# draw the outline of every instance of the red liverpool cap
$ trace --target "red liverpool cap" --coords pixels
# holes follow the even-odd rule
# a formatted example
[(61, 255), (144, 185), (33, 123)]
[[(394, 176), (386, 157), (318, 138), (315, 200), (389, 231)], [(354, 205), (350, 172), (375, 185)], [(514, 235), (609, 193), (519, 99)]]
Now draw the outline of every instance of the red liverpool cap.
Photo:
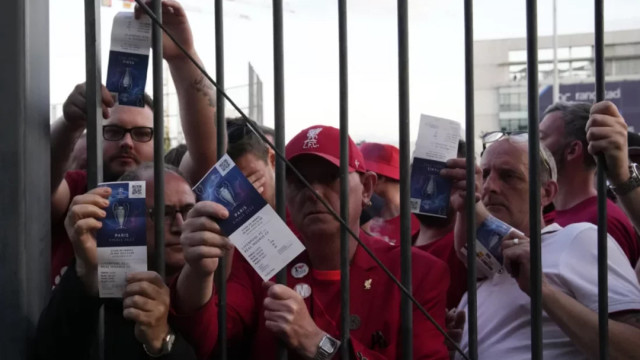
[[(330, 126), (316, 125), (303, 130), (290, 140), (286, 146), (286, 159), (290, 160), (297, 156), (305, 154), (311, 154), (320, 156), (339, 167), (340, 165), (340, 133), (338, 129)], [(348, 162), (350, 171), (366, 172), (365, 162), (361, 152), (349, 136), (349, 157)]]

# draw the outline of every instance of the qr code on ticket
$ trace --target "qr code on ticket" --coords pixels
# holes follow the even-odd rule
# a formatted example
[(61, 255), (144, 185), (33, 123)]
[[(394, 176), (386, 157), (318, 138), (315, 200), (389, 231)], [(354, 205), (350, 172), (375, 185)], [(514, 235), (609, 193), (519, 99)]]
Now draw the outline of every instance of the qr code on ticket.
[(130, 186), (129, 193), (129, 198), (143, 198), (145, 197), (145, 193), (144, 182), (133, 182), (128, 185)]
[(216, 166), (221, 175), (223, 176), (233, 167), (233, 163), (229, 156), (225, 154), (218, 162)]

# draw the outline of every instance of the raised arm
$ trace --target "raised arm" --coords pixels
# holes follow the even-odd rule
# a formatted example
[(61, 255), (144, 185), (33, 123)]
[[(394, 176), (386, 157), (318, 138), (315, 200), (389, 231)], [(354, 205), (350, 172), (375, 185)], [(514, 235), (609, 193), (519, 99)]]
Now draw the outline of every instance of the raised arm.
[[(163, 57), (168, 63), (172, 78), (176, 88), (179, 103), (181, 123), (186, 140), (188, 152), (183, 159), (180, 168), (190, 183), (195, 184), (217, 160), (215, 112), (216, 108), (216, 94), (214, 88), (200, 72), (180, 50), (165, 33), (163, 39)], [(201, 66), (202, 62), (194, 49), (192, 32), (185, 11), (177, 1), (165, 0), (162, 4), (163, 23), (176, 39)], [(141, 16), (144, 12), (136, 6), (136, 16)]]
[[(447, 167), (440, 171), (442, 176), (452, 181), (452, 190), (450, 200), (450, 205), (456, 213), (456, 223), (454, 233), (454, 246), (456, 253), (463, 263), (467, 265), (467, 257), (461, 251), (467, 242), (467, 224), (465, 212), (466, 212), (466, 160), (463, 158), (457, 158), (447, 160)], [(476, 177), (475, 182), (476, 193), (475, 197), (476, 205), (476, 214), (477, 224), (481, 223), (488, 216), (488, 212), (480, 200), (480, 191), (482, 180), (480, 168), (477, 165), (475, 171)]]
[[(63, 106), (63, 116), (55, 121), (51, 125), (51, 181), (52, 203), (52, 221), (55, 222), (60, 219), (67, 209), (71, 201), (68, 185), (64, 179), (64, 175), (67, 170), (70, 157), (76, 143), (86, 128), (87, 116), (86, 101), (85, 94), (86, 88), (84, 83), (77, 85), (66, 100)], [(111, 95), (106, 87), (102, 86), (102, 112), (105, 119), (109, 118), (110, 110), (115, 104)]]
[[(627, 125), (625, 121), (614, 104), (608, 101), (603, 101), (592, 106), (590, 119), (587, 124), (587, 139), (589, 143), (588, 151), (594, 156), (601, 153), (604, 154), (606, 161), (606, 174), (609, 181), (613, 186), (618, 186), (630, 179), (631, 175), (629, 168), (627, 136)], [(619, 202), (636, 229), (640, 229), (640, 187), (638, 187), (625, 194), (617, 194)]]
[(175, 296), (177, 300), (174, 306), (178, 313), (187, 314), (193, 313), (209, 302), (213, 294), (213, 278), (218, 265), (218, 259), (224, 255), (232, 246), (229, 240), (221, 234), (221, 230), (214, 220), (228, 217), (228, 212), (222, 205), (207, 201), (203, 201), (196, 204), (194, 208), (190, 211), (188, 217), (183, 226), (181, 241), (186, 262), (178, 278), (176, 286), (177, 292)]

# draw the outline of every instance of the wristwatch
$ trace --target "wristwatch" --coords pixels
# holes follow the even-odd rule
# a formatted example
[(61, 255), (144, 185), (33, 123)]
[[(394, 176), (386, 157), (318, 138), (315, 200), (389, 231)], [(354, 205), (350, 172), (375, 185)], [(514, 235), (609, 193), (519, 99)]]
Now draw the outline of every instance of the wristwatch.
[(640, 186), (640, 166), (635, 163), (630, 163), (629, 168), (630, 178), (626, 181), (616, 186), (611, 186), (611, 190), (618, 196), (622, 196), (625, 195), (636, 188)]
[(337, 340), (327, 334), (325, 334), (318, 345), (317, 350), (312, 360), (326, 360), (330, 359), (334, 356), (338, 349), (340, 345), (340, 341)]
[(153, 358), (161, 357), (170, 353), (173, 347), (173, 345), (175, 341), (175, 335), (171, 329), (170, 328), (168, 333), (163, 339), (160, 352), (155, 354), (150, 352), (144, 344), (143, 343), (143, 348), (147, 354), (148, 355)]

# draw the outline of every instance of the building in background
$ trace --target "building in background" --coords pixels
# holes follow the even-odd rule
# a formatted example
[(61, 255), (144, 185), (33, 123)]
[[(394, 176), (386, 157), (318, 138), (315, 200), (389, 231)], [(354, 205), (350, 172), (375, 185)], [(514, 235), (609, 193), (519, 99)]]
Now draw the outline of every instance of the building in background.
[[(480, 136), (484, 133), (496, 130), (511, 131), (528, 129), (527, 91), (526, 38), (513, 39), (484, 40), (475, 42), (475, 105), (476, 135)], [(628, 123), (631, 131), (640, 132), (640, 30), (609, 32), (605, 34), (605, 62), (606, 98), (616, 104)], [(559, 87), (559, 99), (567, 101), (594, 102), (595, 96), (594, 37), (592, 33), (586, 34), (559, 35), (557, 52)], [(553, 59), (552, 36), (538, 38), (538, 75), (540, 96), (539, 105), (540, 115), (552, 102), (553, 74)], [(481, 146), (481, 142), (477, 141), (476, 152)]]

